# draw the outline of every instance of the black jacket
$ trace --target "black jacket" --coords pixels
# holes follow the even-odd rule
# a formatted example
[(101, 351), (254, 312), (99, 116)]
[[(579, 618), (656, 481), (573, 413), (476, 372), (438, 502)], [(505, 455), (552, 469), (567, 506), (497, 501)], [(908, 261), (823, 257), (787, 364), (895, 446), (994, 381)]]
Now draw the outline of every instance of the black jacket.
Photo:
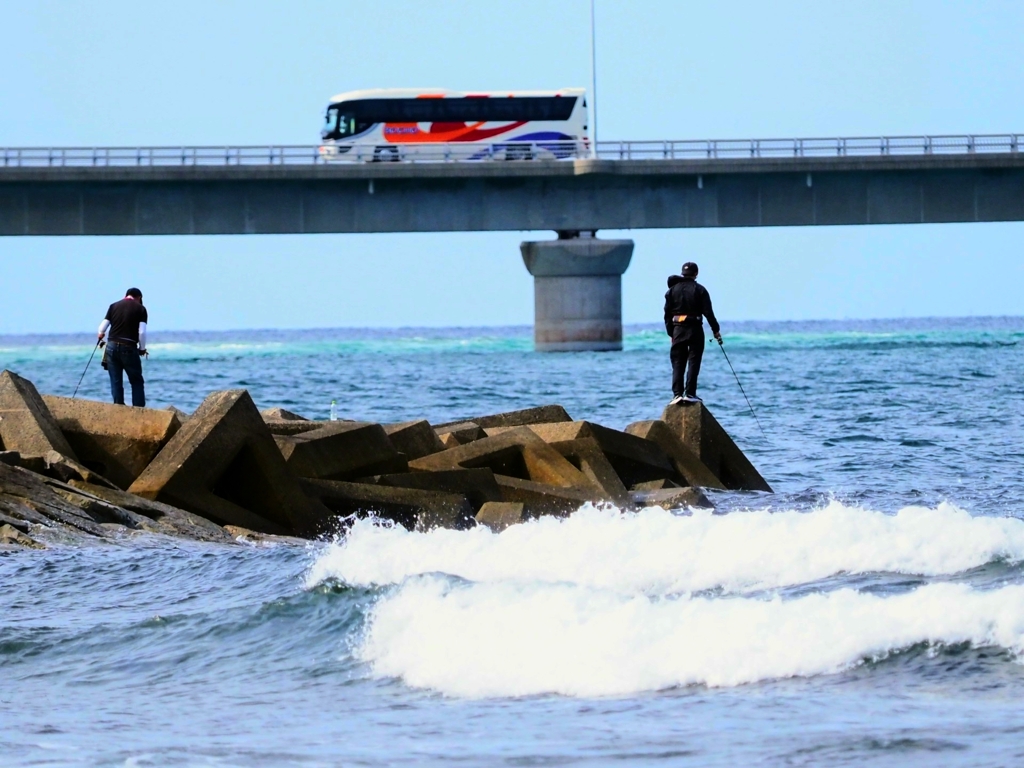
[(700, 317), (706, 318), (713, 333), (719, 333), (720, 327), (713, 311), (711, 299), (707, 290), (692, 278), (685, 277), (678, 275), (673, 275), (668, 278), (668, 290), (665, 296), (665, 307), (664, 311), (666, 332), (672, 337), (675, 324), (672, 318), (679, 315), (686, 315), (690, 318), (686, 324), (700, 324)]

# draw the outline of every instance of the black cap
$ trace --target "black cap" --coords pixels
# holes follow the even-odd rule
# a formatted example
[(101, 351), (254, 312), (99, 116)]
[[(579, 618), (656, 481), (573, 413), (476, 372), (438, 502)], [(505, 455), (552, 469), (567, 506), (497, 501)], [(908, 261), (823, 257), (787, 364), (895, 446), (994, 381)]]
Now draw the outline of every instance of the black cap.
[(127, 296), (131, 296), (136, 299), (142, 299), (142, 292), (138, 288), (132, 287), (127, 290), (125, 294)]
[(697, 276), (699, 270), (697, 264), (693, 262), (687, 262), (682, 265), (682, 275), (688, 277), (693, 277)]

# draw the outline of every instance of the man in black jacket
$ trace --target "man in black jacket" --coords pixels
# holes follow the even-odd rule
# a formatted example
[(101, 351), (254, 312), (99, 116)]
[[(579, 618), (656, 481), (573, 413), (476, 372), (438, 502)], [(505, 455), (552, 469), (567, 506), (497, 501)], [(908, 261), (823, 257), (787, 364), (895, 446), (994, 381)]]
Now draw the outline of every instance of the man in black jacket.
[(148, 355), (146, 344), (148, 313), (142, 302), (142, 292), (136, 288), (130, 288), (123, 299), (110, 305), (104, 319), (98, 328), (98, 341), (102, 342), (108, 328), (110, 332), (104, 358), (104, 366), (109, 372), (113, 402), (117, 404), (124, 404), (123, 373), (127, 373), (132, 391), (132, 406), (145, 407), (144, 381), (140, 355)]
[(705, 341), (703, 318), (707, 319), (716, 340), (721, 344), (720, 326), (713, 312), (710, 296), (707, 290), (695, 280), (698, 273), (697, 264), (688, 261), (682, 267), (682, 276), (676, 275), (668, 277), (668, 290), (665, 296), (665, 327), (672, 340), (670, 356), (673, 370), (672, 383), (674, 397), (670, 404), (701, 402), (696, 394), (697, 384)]

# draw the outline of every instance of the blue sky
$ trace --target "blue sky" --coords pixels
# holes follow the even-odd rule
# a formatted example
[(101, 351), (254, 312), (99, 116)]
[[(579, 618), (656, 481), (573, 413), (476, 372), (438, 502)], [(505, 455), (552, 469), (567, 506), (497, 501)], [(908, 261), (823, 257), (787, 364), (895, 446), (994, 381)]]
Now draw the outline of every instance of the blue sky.
[[(271, 3), (6, 0), (0, 63), (0, 146), (315, 143), (326, 99), (333, 93), (363, 87), (440, 87), (469, 90), (589, 87), (589, 1), (488, 3), (457, 0)], [(1024, 4), (1017, 2), (681, 2), (597, 0), (598, 104), (600, 139), (660, 139), (1024, 132), (1020, 74), (1024, 69)], [(538, 233), (112, 238), (0, 238), (0, 334), (89, 330), (129, 284), (144, 289), (154, 332), (160, 329), (531, 324), (533, 283), (519, 259), (519, 241), (552, 236)], [(686, 260), (697, 260), (722, 320), (836, 318), (1022, 314), (1024, 224), (602, 232), (636, 239), (633, 263), (623, 279), (626, 322), (658, 321), (666, 276)]]

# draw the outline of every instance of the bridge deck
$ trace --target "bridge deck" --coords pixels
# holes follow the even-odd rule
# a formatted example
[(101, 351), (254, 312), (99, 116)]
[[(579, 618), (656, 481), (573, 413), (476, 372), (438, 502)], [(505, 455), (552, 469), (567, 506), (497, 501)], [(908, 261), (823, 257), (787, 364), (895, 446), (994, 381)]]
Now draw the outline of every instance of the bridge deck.
[[(105, 150), (73, 150), (43, 150), (0, 150), (0, 235), (100, 235), (528, 230), (584, 230), (680, 227), (781, 226), (1024, 220), (1024, 157), (1014, 134), (1001, 143), (973, 143), (936, 152), (923, 142), (912, 152), (880, 142), (875, 154), (807, 152), (759, 146), (672, 159), (614, 144), (618, 153), (599, 148), (599, 158), (489, 162), (324, 163), (303, 147), (305, 162), (273, 162), (273, 150), (262, 163), (218, 147), (220, 162), (186, 162), (188, 149), (171, 148), (149, 165), (142, 150), (122, 157), (123, 164), (96, 162)], [(643, 159), (607, 159), (639, 153)]]

